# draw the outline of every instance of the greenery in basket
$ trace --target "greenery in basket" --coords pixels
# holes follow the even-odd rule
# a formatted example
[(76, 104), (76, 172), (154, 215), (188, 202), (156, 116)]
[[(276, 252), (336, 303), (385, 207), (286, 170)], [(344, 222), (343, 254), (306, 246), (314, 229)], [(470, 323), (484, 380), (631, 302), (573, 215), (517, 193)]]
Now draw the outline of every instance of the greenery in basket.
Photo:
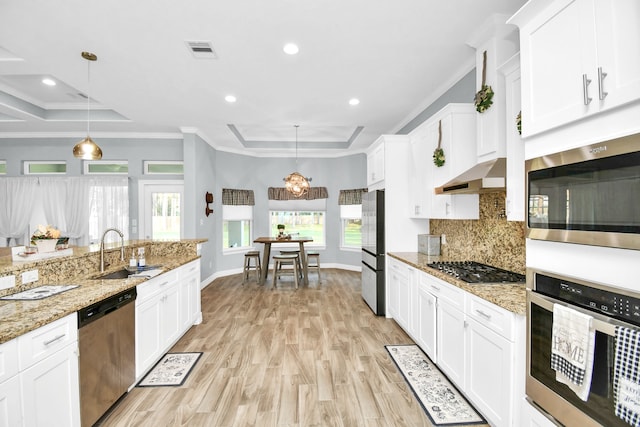
[(520, 110), (516, 118), (516, 124), (518, 132), (521, 136), (522, 132), (522, 114)]
[(49, 239), (59, 239), (61, 235), (61, 231), (57, 229), (50, 225), (42, 226), (44, 225), (38, 225), (37, 229), (31, 237), (31, 244), (35, 244), (36, 240)]
[(442, 148), (436, 148), (434, 151), (433, 155), (433, 159), (434, 163), (437, 167), (441, 167), (444, 165), (445, 161), (445, 156), (444, 152)]
[(490, 85), (483, 85), (481, 90), (476, 93), (475, 100), (475, 104), (477, 112), (482, 113), (488, 109), (492, 104), (492, 100), (494, 93)]

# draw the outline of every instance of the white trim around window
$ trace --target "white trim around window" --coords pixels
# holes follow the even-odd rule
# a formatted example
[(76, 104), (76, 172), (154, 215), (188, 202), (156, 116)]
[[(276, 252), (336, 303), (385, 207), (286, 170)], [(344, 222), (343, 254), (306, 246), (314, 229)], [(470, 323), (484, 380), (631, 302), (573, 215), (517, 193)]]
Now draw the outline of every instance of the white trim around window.
[(106, 174), (109, 175), (128, 175), (128, 160), (89, 160), (83, 162), (83, 174), (88, 175)]
[(66, 161), (24, 161), (23, 164), (24, 169), (23, 170), (24, 175), (66, 175), (67, 170), (66, 167)]
[(184, 175), (184, 161), (143, 161), (143, 168), (144, 166), (143, 173), (146, 175)]

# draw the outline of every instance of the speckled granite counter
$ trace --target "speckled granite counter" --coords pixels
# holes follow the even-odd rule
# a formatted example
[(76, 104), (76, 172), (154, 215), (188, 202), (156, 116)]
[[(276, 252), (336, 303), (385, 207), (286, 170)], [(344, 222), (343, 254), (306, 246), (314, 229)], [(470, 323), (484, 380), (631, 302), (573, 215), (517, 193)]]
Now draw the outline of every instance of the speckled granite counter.
[(524, 284), (492, 284), (488, 285), (468, 284), (438, 270), (428, 267), (427, 264), (437, 261), (459, 261), (459, 259), (450, 259), (440, 256), (428, 256), (420, 253), (412, 252), (393, 252), (388, 255), (455, 286), (507, 310), (520, 315), (526, 315), (526, 292)]
[[(95, 262), (96, 252), (90, 248), (74, 248), (74, 255), (31, 262), (12, 262), (10, 257), (0, 257), (0, 276), (15, 275), (18, 282), (21, 271), (37, 268), (40, 274), (40, 280), (24, 285), (17, 283), (15, 287), (2, 291), (2, 296), (41, 286), (47, 284), (74, 284), (80, 287), (40, 300), (26, 301), (10, 301), (0, 300), (0, 343), (3, 343), (106, 298), (145, 282), (145, 278), (98, 280), (92, 278), (103, 274), (122, 269), (126, 264), (118, 260), (120, 249), (112, 246), (104, 256), (112, 260), (111, 265), (104, 273), (100, 273)], [(203, 240), (185, 240), (178, 242), (134, 241), (126, 248), (130, 250), (134, 247), (145, 246), (147, 265), (160, 265), (163, 272), (175, 269), (200, 257), (196, 251), (196, 244), (207, 241)]]

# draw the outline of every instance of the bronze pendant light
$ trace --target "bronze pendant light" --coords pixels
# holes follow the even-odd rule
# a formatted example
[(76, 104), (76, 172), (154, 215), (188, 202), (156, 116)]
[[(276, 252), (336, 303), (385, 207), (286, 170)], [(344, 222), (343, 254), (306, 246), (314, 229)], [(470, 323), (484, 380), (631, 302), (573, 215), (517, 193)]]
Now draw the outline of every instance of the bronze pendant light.
[[(291, 193), (294, 197), (299, 198), (306, 194), (310, 187), (309, 181), (312, 180), (306, 178), (298, 172), (293, 172), (284, 178), (286, 190)], [(296, 170), (297, 168), (297, 156), (298, 134), (298, 129), (299, 125), (295, 125), (296, 133), (296, 153), (295, 151), (296, 159)]]
[(90, 123), (90, 63), (97, 60), (97, 56), (95, 54), (88, 52), (82, 52), (81, 56), (87, 60), (88, 76), (87, 105), (87, 136), (73, 147), (73, 153), (74, 157), (86, 160), (98, 160), (102, 158), (102, 150), (91, 138), (89, 133)]

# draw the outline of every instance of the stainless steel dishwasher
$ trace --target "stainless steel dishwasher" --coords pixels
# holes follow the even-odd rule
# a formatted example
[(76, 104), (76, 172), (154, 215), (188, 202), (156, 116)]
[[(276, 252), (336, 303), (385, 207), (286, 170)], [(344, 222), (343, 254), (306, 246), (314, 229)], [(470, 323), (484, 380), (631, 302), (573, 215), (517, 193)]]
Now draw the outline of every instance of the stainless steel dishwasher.
[(137, 296), (136, 288), (132, 288), (78, 311), (79, 343), (79, 361), (81, 425), (87, 427), (94, 425), (127, 390), (135, 382), (135, 304), (130, 304)]

